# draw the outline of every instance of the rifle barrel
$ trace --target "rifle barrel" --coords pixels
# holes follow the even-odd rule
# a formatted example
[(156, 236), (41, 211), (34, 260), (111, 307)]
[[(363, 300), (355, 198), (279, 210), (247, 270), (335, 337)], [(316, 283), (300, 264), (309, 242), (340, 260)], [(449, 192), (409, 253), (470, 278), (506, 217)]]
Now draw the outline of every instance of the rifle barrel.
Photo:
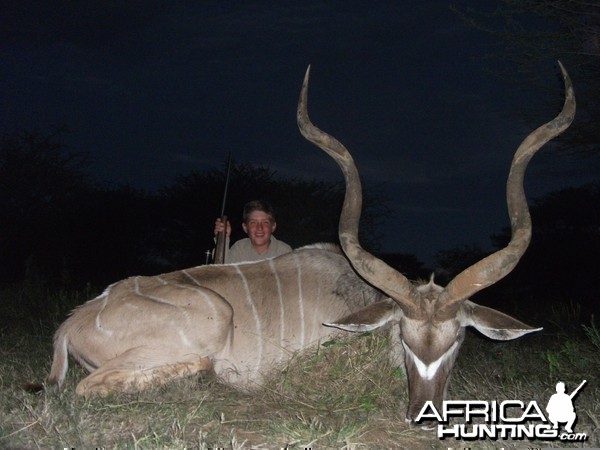
[(228, 190), (232, 160), (232, 156), (230, 151), (228, 157), (227, 168), (225, 184), (221, 212), (220, 217), (223, 217), (225, 214), (225, 209)]
[(583, 382), (568, 396), (572, 399), (579, 391), (587, 381), (588, 380), (583, 380)]

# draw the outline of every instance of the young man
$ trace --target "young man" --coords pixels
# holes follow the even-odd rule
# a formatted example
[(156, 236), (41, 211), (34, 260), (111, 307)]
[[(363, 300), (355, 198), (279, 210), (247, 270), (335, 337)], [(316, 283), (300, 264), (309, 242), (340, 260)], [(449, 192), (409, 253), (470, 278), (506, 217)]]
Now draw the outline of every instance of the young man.
[[(244, 206), (242, 227), (248, 237), (238, 241), (225, 253), (225, 263), (233, 263), (249, 261), (257, 261), (274, 257), (290, 252), (292, 250), (290, 246), (282, 241), (277, 240), (273, 235), (277, 226), (273, 209), (269, 203), (257, 200), (249, 202)], [(224, 225), (219, 217), (215, 223), (215, 235), (223, 231)], [(229, 247), (229, 237), (231, 233), (231, 226), (228, 221), (226, 231), (227, 241), (226, 246)]]

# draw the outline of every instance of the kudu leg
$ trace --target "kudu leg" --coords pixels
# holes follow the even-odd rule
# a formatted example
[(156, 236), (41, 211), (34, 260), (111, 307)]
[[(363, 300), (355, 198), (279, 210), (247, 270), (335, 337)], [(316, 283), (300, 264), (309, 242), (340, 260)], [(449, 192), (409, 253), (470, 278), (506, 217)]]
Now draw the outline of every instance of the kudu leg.
[(163, 384), (178, 379), (190, 376), (200, 372), (213, 370), (213, 364), (209, 357), (203, 357), (189, 361), (176, 361), (152, 367), (140, 367), (140, 361), (146, 360), (149, 355), (154, 353), (148, 349), (134, 348), (104, 364), (85, 378), (77, 385), (76, 394), (87, 397), (96, 395), (105, 396), (114, 392), (140, 391), (151, 385)]

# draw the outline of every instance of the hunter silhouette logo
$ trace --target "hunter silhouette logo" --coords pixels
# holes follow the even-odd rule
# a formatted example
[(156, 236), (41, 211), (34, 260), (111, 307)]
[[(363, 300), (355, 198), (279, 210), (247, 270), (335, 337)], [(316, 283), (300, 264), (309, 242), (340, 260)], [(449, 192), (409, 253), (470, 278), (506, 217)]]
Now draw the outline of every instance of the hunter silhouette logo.
[[(546, 415), (535, 400), (527, 402), (519, 400), (492, 401), (474, 400), (451, 400), (442, 402), (442, 407), (438, 410), (432, 401), (427, 401), (415, 419), (415, 422), (429, 428), (432, 422), (437, 422), (437, 435), (440, 439), (451, 438), (469, 440), (486, 439), (535, 439), (569, 441), (584, 441), (588, 438), (586, 433), (574, 433), (573, 427), (577, 419), (573, 401), (586, 383), (585, 379), (570, 395), (566, 393), (565, 383), (559, 381), (556, 385), (556, 393), (551, 396), (546, 407)], [(560, 430), (559, 424), (564, 424), (564, 431)], [(450, 419), (454, 422), (463, 422), (450, 424)]]
[(552, 395), (547, 405), (546, 410), (548, 413), (548, 419), (553, 423), (553, 429), (558, 429), (559, 423), (566, 423), (565, 430), (568, 433), (573, 433), (572, 428), (577, 418), (573, 404), (573, 399), (579, 392), (586, 382), (585, 380), (569, 395), (565, 393), (565, 384), (559, 381), (556, 385), (556, 394)]

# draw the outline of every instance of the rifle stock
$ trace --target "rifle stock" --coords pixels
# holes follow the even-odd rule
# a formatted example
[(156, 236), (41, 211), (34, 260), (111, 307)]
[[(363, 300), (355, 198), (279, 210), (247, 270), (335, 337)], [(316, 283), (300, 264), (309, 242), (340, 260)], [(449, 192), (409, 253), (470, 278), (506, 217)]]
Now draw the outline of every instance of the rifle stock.
[(220, 218), (224, 226), (223, 231), (219, 232), (216, 237), (216, 241), (215, 252), (213, 262), (215, 264), (225, 264), (225, 256), (227, 244), (227, 221), (228, 219), (226, 215), (225, 215)]

